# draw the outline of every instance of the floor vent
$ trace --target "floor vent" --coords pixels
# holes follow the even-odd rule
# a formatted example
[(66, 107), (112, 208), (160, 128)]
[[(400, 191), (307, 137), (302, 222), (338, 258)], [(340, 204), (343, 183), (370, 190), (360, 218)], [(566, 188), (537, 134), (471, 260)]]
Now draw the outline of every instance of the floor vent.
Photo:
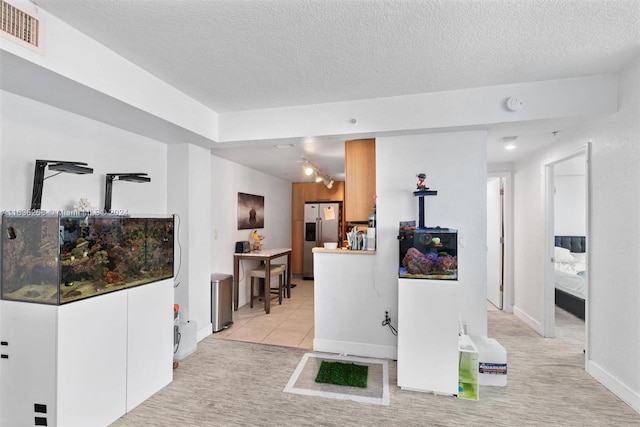
[(9, 35), (8, 39), (16, 39), (30, 47), (36, 49), (40, 48), (40, 38), (41, 24), (38, 19), (22, 10), (19, 9), (5, 0), (0, 0), (0, 34), (5, 35)]

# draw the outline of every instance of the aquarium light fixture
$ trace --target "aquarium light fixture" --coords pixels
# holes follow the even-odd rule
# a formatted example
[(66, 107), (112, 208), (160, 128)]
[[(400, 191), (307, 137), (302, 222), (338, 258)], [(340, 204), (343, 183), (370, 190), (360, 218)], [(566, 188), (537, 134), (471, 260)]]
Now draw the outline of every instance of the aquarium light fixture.
[(305, 175), (310, 176), (315, 173), (315, 182), (319, 183), (323, 182), (325, 186), (329, 189), (331, 189), (333, 185), (334, 181), (331, 176), (315, 165), (308, 160), (304, 157), (301, 159), (305, 162), (303, 168)]
[(148, 177), (146, 173), (108, 173), (106, 176), (105, 198), (104, 211), (109, 214), (111, 210), (112, 190), (113, 181), (124, 181), (141, 183), (150, 182), (150, 177)]
[[(31, 210), (37, 210), (41, 209), (41, 205), (43, 188), (43, 181), (61, 173), (84, 174), (92, 174), (94, 169), (87, 167), (87, 163), (69, 161), (43, 160), (37, 159), (35, 166), (31, 205)], [(45, 178), (44, 175), (45, 169), (48, 165), (50, 170), (59, 172), (57, 174), (51, 175)]]

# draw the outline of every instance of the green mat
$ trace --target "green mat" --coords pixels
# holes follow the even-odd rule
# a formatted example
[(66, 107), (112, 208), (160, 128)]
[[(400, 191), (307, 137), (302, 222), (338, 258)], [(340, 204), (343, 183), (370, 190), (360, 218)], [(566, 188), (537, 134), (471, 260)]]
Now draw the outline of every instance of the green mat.
[(352, 363), (332, 362), (322, 361), (315, 381), (319, 383), (325, 383), (338, 385), (351, 386), (366, 388), (367, 384), (368, 366), (357, 365)]

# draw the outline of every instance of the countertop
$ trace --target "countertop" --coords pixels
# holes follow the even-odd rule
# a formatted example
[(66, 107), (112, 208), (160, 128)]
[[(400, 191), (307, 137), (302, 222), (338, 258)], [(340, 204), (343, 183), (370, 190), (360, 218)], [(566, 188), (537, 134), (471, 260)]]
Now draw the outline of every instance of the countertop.
[(339, 254), (362, 255), (375, 255), (377, 251), (359, 250), (349, 250), (345, 248), (344, 249), (338, 248), (340, 249), (326, 249), (321, 247), (317, 247), (312, 249), (312, 253), (330, 253)]

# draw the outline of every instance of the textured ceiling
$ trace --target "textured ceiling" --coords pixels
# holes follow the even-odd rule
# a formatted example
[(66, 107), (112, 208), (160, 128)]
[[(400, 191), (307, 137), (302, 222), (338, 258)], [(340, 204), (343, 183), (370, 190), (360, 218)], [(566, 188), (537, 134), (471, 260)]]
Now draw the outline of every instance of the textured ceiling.
[(117, 1), (95, 0), (36, 0), (43, 8), (165, 81), (218, 112), (246, 110), (393, 96), (510, 83), (544, 80), (614, 72), (638, 52), (640, 10), (639, 1), (563, 1), (527, 0), (477, 1), (273, 0), (269, 1), (217, 0), (139, 0)]
[(237, 111), (385, 97), (502, 84), (565, 78), (615, 72), (640, 53), (640, 0), (421, 0), (153, 0), (33, 0), (36, 4), (151, 73), (218, 112)]

